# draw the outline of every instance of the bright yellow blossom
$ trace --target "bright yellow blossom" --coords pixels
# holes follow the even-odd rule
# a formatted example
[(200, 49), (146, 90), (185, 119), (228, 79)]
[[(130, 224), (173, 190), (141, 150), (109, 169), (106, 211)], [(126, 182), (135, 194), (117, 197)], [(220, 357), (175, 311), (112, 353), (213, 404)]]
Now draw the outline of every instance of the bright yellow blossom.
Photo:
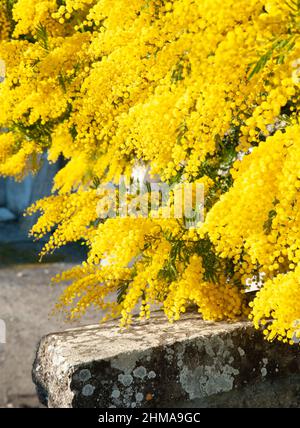
[[(263, 327), (268, 339), (280, 338), (291, 343), (296, 322), (300, 317), (300, 308), (295, 303), (299, 285), (297, 279), (300, 263), (300, 177), (299, 70), (300, 64), (299, 7), (295, 1), (265, 0), (117, 0), (31, 0), (0, 1), (0, 60), (5, 61), (6, 75), (0, 90), (0, 174), (22, 178), (27, 172), (38, 170), (42, 153), (47, 151), (49, 160), (54, 162), (62, 155), (67, 162), (55, 177), (52, 196), (36, 203), (28, 212), (41, 211), (41, 216), (31, 232), (38, 238), (53, 232), (41, 255), (72, 241), (85, 240), (89, 250), (86, 262), (57, 278), (72, 282), (60, 299), (58, 308), (66, 307), (70, 317), (80, 316), (91, 305), (107, 311), (106, 317), (122, 316), (123, 325), (130, 323), (133, 311), (138, 308), (141, 317), (149, 317), (151, 307), (160, 305), (171, 321), (176, 320), (187, 307), (195, 305), (206, 319), (235, 319), (250, 312), (245, 303), (246, 282), (250, 277), (264, 278), (262, 288), (252, 303), (252, 317), (257, 328)], [(173, 186), (167, 205), (147, 218), (113, 218), (103, 221), (98, 219), (99, 203), (105, 206), (107, 194), (101, 191), (101, 184), (118, 183), (121, 176), (131, 177), (137, 162), (147, 165), (151, 179), (157, 177)], [(164, 218), (166, 211), (174, 212), (174, 192), (187, 182), (203, 184), (205, 188), (205, 222), (187, 231), (184, 219)]]

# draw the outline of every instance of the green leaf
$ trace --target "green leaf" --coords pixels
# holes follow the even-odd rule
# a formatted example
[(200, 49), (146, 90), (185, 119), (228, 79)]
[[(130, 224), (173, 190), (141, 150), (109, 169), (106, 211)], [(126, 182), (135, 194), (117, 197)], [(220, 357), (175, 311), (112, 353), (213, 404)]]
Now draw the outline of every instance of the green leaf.
[(277, 212), (274, 210), (270, 210), (268, 216), (268, 218), (265, 222), (263, 226), (264, 231), (266, 235), (270, 234), (272, 228), (272, 224), (274, 219), (277, 215)]
[(117, 290), (117, 300), (118, 304), (120, 304), (124, 301), (128, 288), (130, 281), (125, 281), (123, 282), (122, 282)]
[(248, 77), (248, 80), (251, 80), (252, 77), (264, 68), (264, 67), (270, 59), (272, 56), (272, 54), (273, 50), (271, 49), (259, 59), (250, 73)]
[(47, 31), (45, 26), (43, 26), (40, 22), (39, 24), (36, 28), (36, 34), (37, 40), (42, 48), (46, 50), (47, 51), (49, 50), (48, 37)]

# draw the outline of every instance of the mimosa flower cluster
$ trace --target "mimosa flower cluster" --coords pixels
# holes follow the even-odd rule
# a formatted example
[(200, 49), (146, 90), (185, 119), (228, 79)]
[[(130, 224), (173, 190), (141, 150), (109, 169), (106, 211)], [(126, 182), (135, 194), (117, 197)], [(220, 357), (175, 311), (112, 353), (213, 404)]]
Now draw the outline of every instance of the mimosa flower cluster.
[[(114, 0), (10, 0), (0, 2), (0, 59), (6, 63), (6, 78), (0, 85), (0, 128), (6, 130), (0, 134), (0, 174), (21, 179), (30, 171), (38, 171), (44, 151), (52, 163), (62, 155), (67, 161), (55, 177), (52, 195), (31, 207), (29, 213), (39, 211), (41, 216), (31, 232), (37, 238), (52, 233), (41, 255), (71, 242), (83, 240), (88, 248), (88, 258), (83, 264), (55, 279), (71, 281), (57, 305), (71, 318), (82, 315), (91, 305), (105, 312), (104, 319), (121, 316), (123, 325), (129, 325), (136, 309), (142, 318), (148, 318), (152, 307), (160, 306), (172, 322), (190, 307), (195, 307), (205, 319), (236, 319), (249, 314), (257, 328), (261, 328), (268, 339), (292, 342), (300, 310), (296, 303), (300, 290), (298, 275), (300, 263), (300, 126), (299, 122), (300, 92), (298, 72), (300, 53), (300, 3), (295, 0)], [(184, 220), (151, 215), (147, 218), (116, 218), (100, 221), (97, 215), (97, 207), (104, 196), (100, 186), (110, 182), (118, 183), (121, 176), (131, 178), (137, 163), (148, 166), (151, 175), (175, 187), (188, 183), (202, 183), (205, 187), (205, 222), (195, 229), (186, 229)], [(245, 294), (248, 278), (260, 278), (262, 273), (265, 282), (249, 307)], [(170, 193), (169, 207), (175, 204)]]

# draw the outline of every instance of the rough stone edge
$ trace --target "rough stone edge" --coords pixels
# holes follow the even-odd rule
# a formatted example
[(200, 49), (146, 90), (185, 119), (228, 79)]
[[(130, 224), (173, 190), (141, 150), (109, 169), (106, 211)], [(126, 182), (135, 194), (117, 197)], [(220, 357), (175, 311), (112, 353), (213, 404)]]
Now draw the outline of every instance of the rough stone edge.
[[(50, 334), (42, 339), (39, 346), (33, 369), (33, 380), (37, 387), (37, 391), (41, 402), (49, 407), (73, 407), (75, 396), (74, 389), (72, 389), (73, 376), (76, 371), (83, 368), (83, 366), (97, 362), (97, 359), (93, 360), (91, 359), (89, 363), (81, 364), (72, 364), (69, 366), (65, 363), (59, 366), (59, 370), (54, 371), (59, 375), (55, 377), (53, 376), (53, 365), (50, 364), (52, 370), (48, 374), (43, 370), (45, 363), (41, 364), (38, 362), (53, 359), (53, 353), (49, 352), (49, 347), (53, 351), (54, 347), (51, 348), (51, 342), (55, 341), (58, 336), (62, 336), (66, 333), (62, 332), (60, 333)], [(228, 332), (224, 331), (220, 335), (230, 338), (233, 335), (241, 335), (241, 333), (246, 333), (254, 337), (258, 334), (253, 328), (249, 322), (237, 323), (236, 329), (231, 328)], [(207, 339), (219, 335), (213, 330), (210, 334), (206, 331), (204, 335)], [(134, 351), (130, 353), (126, 352), (117, 355), (127, 357), (131, 354), (137, 359)], [(182, 343), (193, 342), (196, 338), (187, 338), (178, 342)], [(177, 342), (170, 343), (163, 348), (172, 348)], [(81, 330), (86, 330), (81, 328), (67, 330), (75, 333)], [(99, 361), (107, 361), (111, 362), (110, 358), (102, 359), (99, 356)], [(267, 350), (272, 346), (265, 341)], [(97, 326), (89, 326), (91, 331)], [(138, 351), (141, 358), (143, 352)], [(212, 398), (217, 395), (211, 395)], [(156, 346), (151, 349), (155, 350)], [(198, 337), (201, 338), (201, 333)], [(56, 361), (56, 368), (58, 366)], [(162, 346), (161, 344), (158, 348)]]
[(43, 365), (39, 364), (41, 360), (45, 354), (45, 349), (47, 349), (47, 343), (51, 338), (51, 333), (41, 339), (37, 346), (37, 350), (35, 359), (33, 364), (32, 375), (32, 380), (35, 385), (38, 398), (41, 404), (49, 408), (53, 407), (57, 407), (51, 399), (51, 394), (48, 393), (56, 390), (58, 391), (63, 390), (65, 399), (59, 407), (65, 408), (72, 407), (67, 403), (72, 403), (74, 395), (71, 391), (70, 387), (72, 379), (72, 375), (75, 370), (74, 366), (69, 368), (64, 372), (62, 370), (62, 378), (58, 379), (55, 377), (50, 378), (47, 374), (43, 369)]

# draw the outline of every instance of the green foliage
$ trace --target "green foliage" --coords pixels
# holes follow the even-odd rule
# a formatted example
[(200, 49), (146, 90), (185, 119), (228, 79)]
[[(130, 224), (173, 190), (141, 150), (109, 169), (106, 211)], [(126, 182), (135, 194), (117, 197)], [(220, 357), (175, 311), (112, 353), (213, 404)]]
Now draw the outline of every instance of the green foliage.
[(40, 45), (44, 50), (49, 51), (49, 45), (48, 34), (45, 26), (43, 26), (40, 22), (36, 29), (36, 36), (37, 40)]
[(283, 64), (285, 60), (286, 55), (294, 48), (295, 44), (295, 39), (294, 35), (292, 35), (286, 39), (280, 39), (275, 41), (270, 49), (259, 58), (259, 60), (255, 63), (248, 76), (249, 81), (253, 76), (261, 71), (272, 58), (279, 64)]

